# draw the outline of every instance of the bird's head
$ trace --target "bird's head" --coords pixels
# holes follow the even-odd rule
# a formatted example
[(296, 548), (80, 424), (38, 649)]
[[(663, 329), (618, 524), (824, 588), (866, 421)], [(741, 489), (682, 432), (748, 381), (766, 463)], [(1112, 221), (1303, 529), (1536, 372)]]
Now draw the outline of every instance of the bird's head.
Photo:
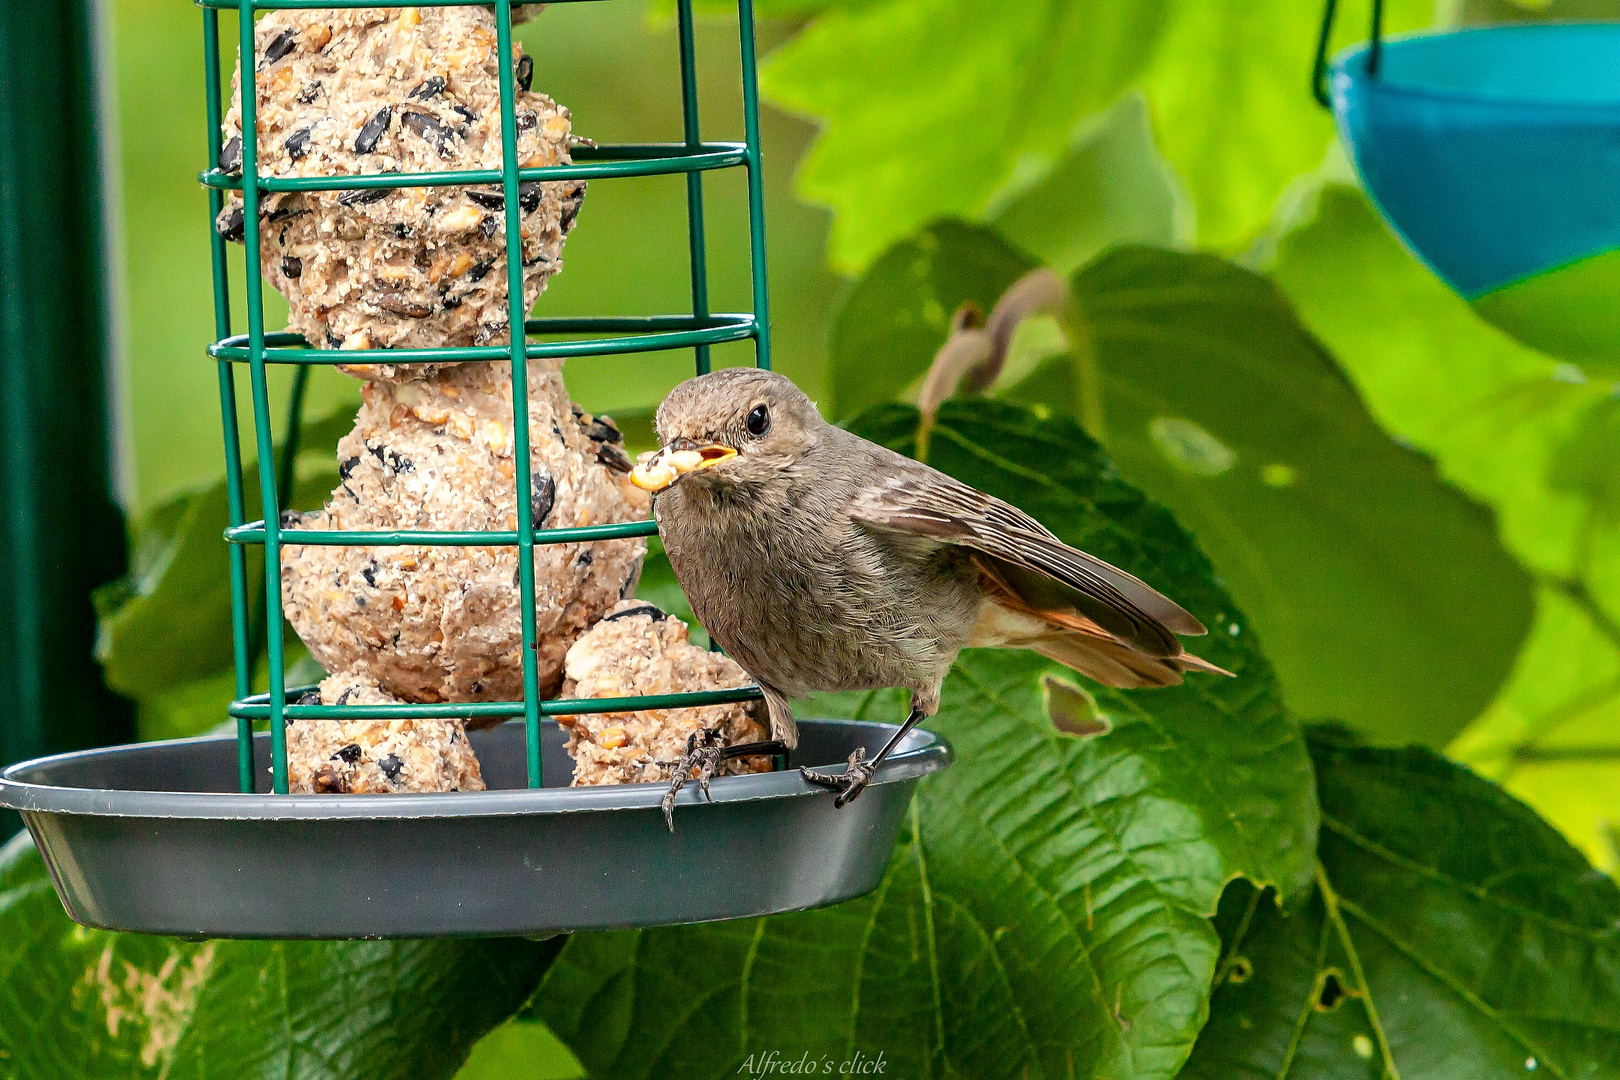
[(779, 475), (814, 446), (823, 421), (814, 403), (786, 377), (754, 367), (719, 370), (687, 381), (674, 388), (656, 411), (655, 426), (663, 447), (653, 454), (643, 456), (630, 477), (642, 489), (657, 493), (690, 476), (705, 484), (741, 484), (766, 482)]

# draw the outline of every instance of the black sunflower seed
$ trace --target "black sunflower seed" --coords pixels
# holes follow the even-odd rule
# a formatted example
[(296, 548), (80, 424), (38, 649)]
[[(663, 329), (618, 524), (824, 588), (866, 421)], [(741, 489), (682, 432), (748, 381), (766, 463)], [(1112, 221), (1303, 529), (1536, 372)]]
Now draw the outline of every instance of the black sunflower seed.
[(542, 195), (542, 188), (539, 182), (520, 183), (519, 190), (519, 201), (522, 211), (526, 213), (532, 213), (539, 207)]
[(312, 790), (318, 794), (326, 794), (330, 793), (341, 794), (347, 793), (351, 790), (348, 778), (340, 773), (330, 764), (325, 764), (314, 775), (312, 779)]
[(242, 205), (238, 204), (230, 207), (223, 211), (216, 220), (216, 232), (227, 241), (239, 241), (243, 239), (245, 231), (245, 219)]
[(515, 71), (516, 81), (523, 91), (527, 91), (531, 89), (534, 65), (532, 57), (526, 54), (520, 57), (516, 65)]
[(302, 269), (302, 261), (299, 257), (283, 256), (280, 261), (280, 268), (284, 276), (290, 279), (296, 279), (301, 277)]
[[(378, 566), (374, 562), (362, 569), (362, 576), (369, 587), (376, 588), (376, 581), (375, 577)], [(356, 457), (355, 461), (359, 461)]]
[(483, 235), (487, 238), (492, 238), (499, 227), (499, 220), (493, 215), (485, 215), (482, 219), (480, 225), (480, 229)]
[(338, 202), (341, 206), (350, 207), (373, 203), (385, 198), (389, 193), (389, 189), (383, 188), (370, 188), (366, 189), (348, 190), (339, 195)]
[(261, 69), (266, 65), (275, 63), (287, 55), (292, 49), (297, 37), (298, 31), (292, 27), (284, 30), (273, 39), (266, 47), (263, 54), (263, 62), (259, 65)]
[(448, 156), (453, 150), (455, 134), (429, 114), (413, 110), (402, 110), (401, 115), (402, 126), (420, 136), (432, 145), (441, 156)]
[(391, 295), (385, 295), (376, 300), (377, 306), (385, 311), (412, 318), (427, 318), (434, 312), (431, 305)]
[(542, 471), (536, 471), (531, 478), (531, 522), (537, 526), (543, 523), (552, 510), (555, 498), (555, 483), (549, 475)]
[(378, 761), (378, 766), (387, 776), (390, 781), (396, 781), (403, 768), (403, 762), (397, 755), (389, 754)]
[(494, 259), (488, 259), (474, 264), (468, 271), (466, 275), (467, 280), (475, 283), (481, 281), (490, 271), (494, 265)]
[(382, 136), (387, 132), (392, 120), (392, 106), (384, 106), (367, 121), (358, 134), (354, 145), (355, 153), (366, 154), (374, 152)]
[(345, 481), (351, 478), (354, 468), (359, 464), (361, 460), (357, 455), (344, 460), (340, 464), (339, 468), (340, 478)]
[(311, 104), (322, 91), (323, 86), (321, 81), (317, 80), (303, 87), (296, 96), (296, 101), (301, 104)]
[(352, 765), (360, 759), (362, 752), (361, 747), (357, 744), (351, 743), (341, 748), (331, 756), (331, 760), (341, 760)]
[(534, 111), (526, 110), (517, 114), (515, 121), (516, 130), (520, 133), (537, 128), (538, 124), (538, 116)]
[(631, 472), (634, 467), (633, 463), (619, 446), (611, 443), (598, 443), (597, 448), (597, 457), (599, 462), (614, 472), (625, 473)]
[(487, 209), (500, 210), (504, 208), (504, 196), (500, 188), (489, 189), (483, 188), (468, 188), (466, 192), (467, 197), (476, 204)]
[(296, 131), (286, 139), (283, 145), (290, 159), (296, 161), (307, 156), (311, 143), (312, 134), (310, 128), (306, 127)]
[(585, 190), (584, 185), (580, 183), (564, 195), (560, 204), (560, 217), (559, 221), (560, 229), (565, 233), (570, 231), (576, 220), (582, 205)]
[(223, 172), (229, 174), (238, 172), (242, 165), (242, 139), (238, 136), (233, 136), (221, 149), (219, 161), (219, 169)]
[(653, 604), (643, 603), (609, 615), (599, 621), (603, 623), (639, 616), (647, 616), (656, 622), (667, 618), (667, 614)]
[(290, 703), (298, 705), (308, 705), (320, 703), (319, 693), (316, 691), (308, 691)]
[(444, 89), (446, 85), (445, 81), (441, 76), (433, 75), (420, 83), (408, 93), (407, 98), (424, 101), (429, 100), (439, 95)]
[(473, 110), (467, 107), (460, 105), (453, 105), (452, 111), (463, 117), (466, 122), (470, 124), (474, 122), (478, 119), (478, 114)]

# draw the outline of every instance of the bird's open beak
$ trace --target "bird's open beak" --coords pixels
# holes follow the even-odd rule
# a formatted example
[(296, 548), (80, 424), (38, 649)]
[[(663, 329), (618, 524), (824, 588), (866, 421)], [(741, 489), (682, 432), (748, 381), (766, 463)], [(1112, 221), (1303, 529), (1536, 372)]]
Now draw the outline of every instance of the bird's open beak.
[(736, 456), (737, 450), (721, 444), (698, 444), (691, 440), (677, 439), (659, 451), (641, 455), (630, 476), (632, 482), (641, 489), (655, 493), (665, 490), (686, 474), (718, 465)]

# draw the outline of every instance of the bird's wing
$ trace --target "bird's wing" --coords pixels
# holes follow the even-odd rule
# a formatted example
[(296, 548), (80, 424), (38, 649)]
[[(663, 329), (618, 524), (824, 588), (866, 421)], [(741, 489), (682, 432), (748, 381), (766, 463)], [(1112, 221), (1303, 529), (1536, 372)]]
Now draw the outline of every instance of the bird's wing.
[(998, 578), (1033, 607), (1048, 611), (1071, 607), (1111, 635), (1152, 656), (1179, 656), (1183, 651), (1175, 635), (1202, 635), (1206, 627), (1181, 607), (1135, 577), (1103, 561), (1067, 545), (1029, 515), (929, 467), (900, 456), (884, 454), (872, 481), (852, 500), (851, 517), (869, 527), (923, 536), (965, 547), (988, 556)]

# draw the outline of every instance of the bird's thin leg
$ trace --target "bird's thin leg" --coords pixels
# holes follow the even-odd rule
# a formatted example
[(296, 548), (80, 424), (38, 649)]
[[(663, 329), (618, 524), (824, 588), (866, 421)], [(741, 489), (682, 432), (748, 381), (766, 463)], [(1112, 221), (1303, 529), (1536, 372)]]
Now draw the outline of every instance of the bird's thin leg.
[(694, 768), (698, 771), (697, 780), (706, 798), (710, 798), (709, 781), (719, 769), (725, 757), (724, 748), (719, 745), (722, 735), (717, 729), (706, 729), (689, 735), (686, 752), (675, 765), (670, 781), (670, 785), (661, 802), (667, 826), (673, 833), (673, 810), (678, 792), (691, 780)]
[(835, 808), (841, 808), (860, 794), (872, 779), (877, 768), (925, 715), (921, 707), (914, 705), (908, 718), (872, 760), (867, 762), (865, 746), (857, 747), (848, 760), (844, 773), (837, 775), (801, 768), (801, 775), (807, 782), (836, 790)]

